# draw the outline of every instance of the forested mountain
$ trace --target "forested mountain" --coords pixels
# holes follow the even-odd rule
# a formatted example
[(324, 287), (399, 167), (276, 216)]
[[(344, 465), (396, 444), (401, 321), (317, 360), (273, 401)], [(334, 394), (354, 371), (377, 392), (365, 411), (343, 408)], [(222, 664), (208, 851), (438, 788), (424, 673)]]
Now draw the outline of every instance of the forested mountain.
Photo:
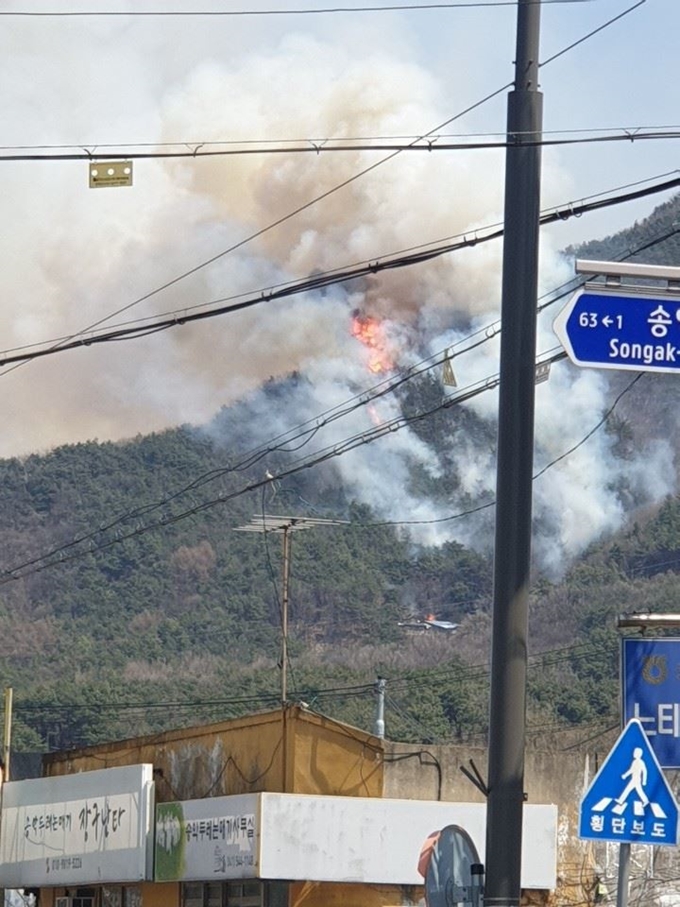
[[(387, 735), (404, 739), (468, 739), (484, 733), (492, 574), (490, 547), (471, 548), (453, 540), (430, 545), (384, 518), (345, 486), (332, 459), (298, 469), (299, 448), (268, 441), (262, 406), (284, 411), (289, 394), (305, 380), (295, 374), (220, 412), (209, 426), (179, 428), (118, 443), (81, 443), (24, 458), (0, 461), (0, 582), (0, 650), (3, 685), (15, 689), (15, 744), (18, 749), (58, 748), (234, 715), (275, 704), (279, 695), (282, 567), (281, 536), (233, 531), (263, 512), (339, 521), (291, 535), (289, 697), (304, 699), (311, 707), (370, 728), (376, 675), (388, 678)], [(537, 572), (531, 611), (531, 726), (536, 730), (615, 723), (618, 656), (615, 616), (625, 610), (675, 610), (680, 586), (680, 502), (670, 493), (643, 508), (632, 498), (620, 532), (595, 542), (558, 578)], [(434, 412), (412, 425), (418, 441), (437, 451), (440, 474), (412, 466), (409, 491), (440, 502), (462, 486), (460, 448), (464, 442), (490, 451), (496, 441), (488, 423), (464, 407), (438, 409), (439, 379), (426, 373), (398, 390), (401, 413)], [(641, 443), (660, 437), (676, 451), (679, 427), (675, 378), (647, 376), (644, 407), (624, 395), (605, 420), (615, 455), (625, 466)], [(611, 258), (679, 220), (678, 197), (631, 230), (577, 251), (580, 256)], [(461, 624), (455, 634), (404, 627), (430, 614)], [(680, 264), (678, 237), (644, 255), (644, 260)], [(469, 504), (493, 520), (487, 499), (469, 494)], [(631, 377), (615, 374), (608, 378), (615, 396)], [(674, 454), (661, 462), (675, 470)]]
[[(150, 703), (223, 699), (235, 701), (209, 710), (212, 716), (276, 701), (279, 679), (281, 549), (279, 536), (233, 532), (263, 510), (282, 511), (259, 492), (239, 493), (260, 470), (229, 467), (230, 462), (242, 462), (238, 451), (220, 448), (194, 429), (182, 428), (121, 443), (90, 443), (64, 447), (45, 455), (1, 462), (3, 580), (0, 642), (5, 685), (14, 686), (20, 742), (26, 722), (52, 747), (119, 732), (114, 711), (68, 709), (86, 700), (108, 707), (118, 701)], [(323, 516), (338, 515), (349, 523), (295, 534), (291, 576), (291, 654), (324, 650), (331, 664), (327, 672), (311, 664), (305, 674), (292, 671), (293, 682), (332, 687), (347, 675), (359, 645), (393, 645), (401, 638), (400, 619), (436, 609), (439, 617), (456, 620), (490, 597), (489, 560), (452, 542), (435, 549), (416, 549), (394, 527), (377, 525), (367, 506), (345, 501), (328, 470), (306, 482), (288, 483), (282, 502), (285, 512), (300, 513), (306, 494), (324, 507)], [(168, 710), (156, 711), (136, 710), (119, 725), (130, 733), (168, 724)], [(353, 683), (375, 679), (368, 661)], [(185, 717), (196, 717), (193, 705)]]

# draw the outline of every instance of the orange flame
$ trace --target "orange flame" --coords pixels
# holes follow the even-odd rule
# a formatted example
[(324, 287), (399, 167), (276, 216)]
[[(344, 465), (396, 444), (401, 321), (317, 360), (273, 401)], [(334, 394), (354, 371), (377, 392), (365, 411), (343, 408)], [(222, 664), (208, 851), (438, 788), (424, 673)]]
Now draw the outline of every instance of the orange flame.
[(358, 311), (354, 311), (352, 318), (351, 334), (357, 339), (368, 349), (369, 353), (368, 367), (371, 372), (378, 374), (393, 370), (395, 366), (389, 351), (389, 343), (385, 335), (383, 324), (378, 318), (362, 314)]

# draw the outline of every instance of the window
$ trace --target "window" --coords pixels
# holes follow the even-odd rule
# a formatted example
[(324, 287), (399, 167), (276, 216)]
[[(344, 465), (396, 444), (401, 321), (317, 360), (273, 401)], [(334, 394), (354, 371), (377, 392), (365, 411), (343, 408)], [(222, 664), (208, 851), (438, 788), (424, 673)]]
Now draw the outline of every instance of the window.
[(265, 907), (288, 907), (289, 903), (289, 885), (286, 881), (273, 880), (264, 883), (264, 903)]
[(182, 907), (263, 907), (263, 887), (260, 880), (247, 880), (235, 882), (205, 882), (188, 882), (182, 884)]
[(202, 883), (184, 883), (182, 887), (182, 907), (204, 907), (204, 887)]
[(141, 889), (139, 885), (128, 886), (112, 885), (104, 885), (97, 888), (81, 888), (66, 890), (66, 894), (62, 897), (55, 897), (55, 907), (141, 907), (142, 903)]
[(260, 880), (247, 880), (249, 881), (227, 883), (227, 907), (261, 907), (262, 903), (262, 888)]
[(71, 902), (72, 907), (94, 907), (96, 894), (95, 889), (81, 888), (77, 888)]

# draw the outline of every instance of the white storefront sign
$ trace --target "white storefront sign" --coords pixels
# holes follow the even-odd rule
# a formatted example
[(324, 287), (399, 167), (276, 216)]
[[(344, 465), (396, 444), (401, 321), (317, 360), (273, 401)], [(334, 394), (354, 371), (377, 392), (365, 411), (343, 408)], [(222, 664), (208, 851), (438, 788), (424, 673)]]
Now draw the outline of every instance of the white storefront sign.
[[(279, 879), (376, 884), (422, 885), (417, 866), (421, 848), (429, 834), (456, 823), (469, 832), (483, 861), (485, 840), (486, 804), (289, 794), (265, 792), (252, 794), (161, 804), (157, 808), (155, 881), (242, 879)], [(554, 889), (556, 885), (557, 845), (557, 806), (527, 804), (523, 811), (524, 846), (520, 879), (523, 888)]]
[[(454, 802), (323, 796), (264, 793), (262, 803), (260, 877), (382, 884), (421, 885), (422, 880), (417, 867), (421, 848), (429, 834), (451, 824), (458, 824), (470, 834), (483, 863), (485, 847), (486, 805)], [(523, 888), (552, 890), (556, 885), (557, 845), (557, 806), (528, 804), (523, 807), (523, 849), (520, 882)]]
[(254, 878), (258, 876), (259, 794), (246, 794), (196, 800), (158, 804), (156, 810), (155, 881), (231, 879)]
[(5, 783), (3, 790), (0, 835), (0, 887), (15, 888), (91, 883), (140, 881), (149, 877), (152, 838), (153, 790), (152, 765), (144, 764), (31, 780)]

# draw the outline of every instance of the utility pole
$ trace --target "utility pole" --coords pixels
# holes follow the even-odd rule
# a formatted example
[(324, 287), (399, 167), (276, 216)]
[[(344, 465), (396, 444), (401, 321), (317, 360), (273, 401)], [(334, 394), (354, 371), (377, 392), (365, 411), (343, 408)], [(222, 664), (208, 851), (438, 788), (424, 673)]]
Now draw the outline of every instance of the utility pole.
[(10, 777), (11, 742), (12, 730), (13, 694), (13, 688), (5, 688), (4, 697), (4, 725), (3, 748), (3, 772), (2, 781), (8, 781)]
[(485, 907), (516, 907), (520, 903), (526, 712), (526, 687), (531, 530), (540, 191), (540, 142), (542, 134), (542, 97), (538, 89), (540, 0), (518, 0), (518, 9), (514, 87), (508, 96), (501, 332), (492, 649), (489, 733)]
[(235, 531), (282, 535), (282, 559), (283, 563), (282, 576), (281, 623), (281, 704), (284, 709), (288, 700), (288, 640), (289, 596), (291, 553), (291, 536), (292, 532), (324, 526), (347, 525), (348, 521), (262, 514), (252, 518), (251, 522), (245, 526), (235, 527)]
[(283, 525), (282, 534), (283, 574), (282, 579), (282, 614), (281, 665), (281, 700), (283, 706), (287, 701), (287, 676), (288, 654), (288, 624), (289, 602), (290, 561), (291, 551), (291, 533), (293, 523)]
[[(13, 687), (5, 688), (4, 695), (4, 728), (2, 762), (2, 769), (0, 772), (0, 820), (2, 816), (2, 805), (4, 789), (4, 784), (10, 780), (10, 767), (12, 724), (13, 698)], [(0, 888), (0, 903), (6, 904), (6, 894), (5, 889)]]
[(347, 524), (347, 521), (332, 520), (303, 517), (271, 515), (263, 513), (252, 518), (251, 523), (244, 526), (236, 527), (234, 531), (282, 534), (282, 557), (283, 563), (281, 613), (281, 662), (280, 666), (281, 692), (282, 754), (281, 772), (282, 776), (282, 791), (287, 792), (290, 760), (289, 754), (288, 711), (289, 707), (288, 696), (288, 637), (289, 591), (291, 556), (291, 536), (293, 532), (323, 526)]
[(380, 739), (384, 739), (385, 735), (385, 695), (387, 680), (378, 676), (374, 689), (376, 696), (376, 704), (374, 726), (374, 735)]

